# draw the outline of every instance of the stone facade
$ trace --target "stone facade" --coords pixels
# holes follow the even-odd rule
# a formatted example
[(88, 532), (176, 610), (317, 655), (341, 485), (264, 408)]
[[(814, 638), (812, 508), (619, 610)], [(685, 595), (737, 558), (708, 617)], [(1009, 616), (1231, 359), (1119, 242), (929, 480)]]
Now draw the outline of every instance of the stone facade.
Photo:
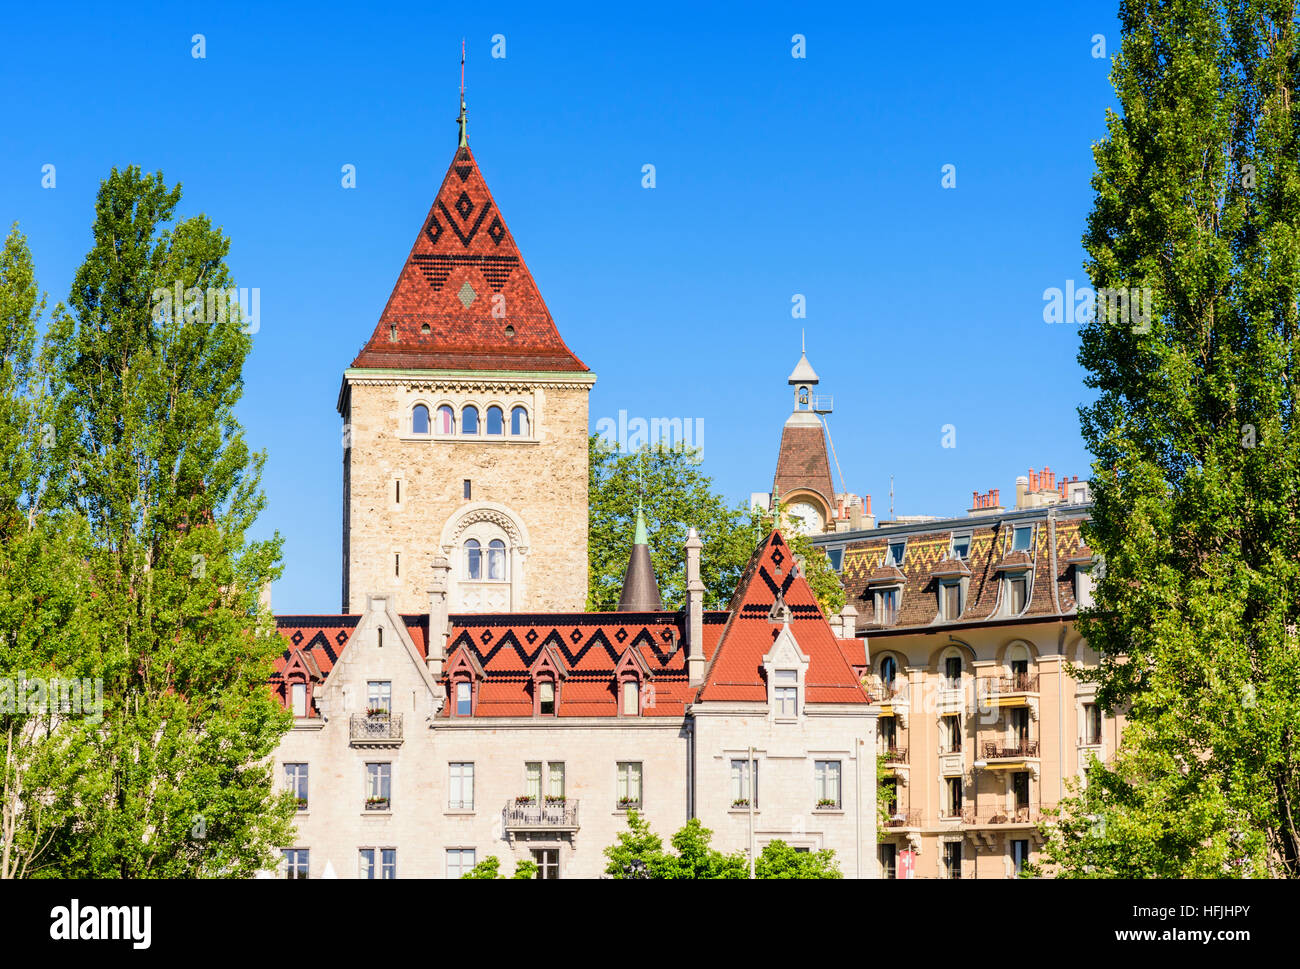
[[(348, 447), (344, 457), (343, 612), (358, 612), (369, 592), (389, 595), (401, 613), (426, 610), (433, 557), (445, 554), (453, 564), (452, 608), (456, 611), (571, 611), (585, 607), (587, 576), (588, 452), (587, 448), (588, 394), (595, 377), (584, 375), (483, 373), (456, 375), (417, 372), (385, 374), (362, 370), (347, 372), (340, 404)], [(504, 579), (473, 582), (466, 573), (463, 543), (475, 523), (466, 516), (485, 522), (478, 530), (482, 549), (498, 536), (508, 547)], [(485, 434), (485, 414), (495, 405), (507, 416), (521, 406), (527, 415), (527, 434)], [(466, 436), (457, 422), (453, 434), (438, 433), (438, 407), (450, 407), (458, 423), (467, 405), (480, 413), (479, 434)], [(413, 433), (412, 414), (417, 405), (426, 407), (432, 422), (428, 433)]]

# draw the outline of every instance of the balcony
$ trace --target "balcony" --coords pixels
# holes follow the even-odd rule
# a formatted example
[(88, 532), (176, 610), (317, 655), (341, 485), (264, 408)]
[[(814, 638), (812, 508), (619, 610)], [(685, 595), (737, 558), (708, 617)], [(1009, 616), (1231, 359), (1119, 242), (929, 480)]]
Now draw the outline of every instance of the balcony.
[(1008, 675), (985, 676), (978, 679), (978, 695), (980, 705), (986, 707), (1007, 707), (1030, 706), (1032, 698), (1037, 697), (1039, 690), (1039, 674), (1016, 673)]
[(920, 816), (921, 812), (918, 810), (911, 810), (906, 812), (895, 812), (884, 821), (884, 827), (888, 829), (892, 829), (915, 828), (920, 826)]
[(895, 745), (890, 745), (882, 749), (882, 755), (886, 764), (905, 764), (908, 760), (908, 748)]
[(577, 799), (543, 800), (518, 798), (506, 803), (503, 809), (503, 825), (508, 841), (527, 840), (538, 834), (572, 836), (579, 828), (578, 803)]
[(1039, 758), (1039, 740), (1024, 739), (1016, 741), (987, 741), (982, 743), (980, 748), (983, 760), (987, 762), (990, 768), (1005, 768), (1026, 760)]
[(403, 740), (403, 714), (372, 715), (368, 714), (355, 714), (350, 717), (350, 743), (352, 747), (367, 748), (388, 748), (401, 746)]

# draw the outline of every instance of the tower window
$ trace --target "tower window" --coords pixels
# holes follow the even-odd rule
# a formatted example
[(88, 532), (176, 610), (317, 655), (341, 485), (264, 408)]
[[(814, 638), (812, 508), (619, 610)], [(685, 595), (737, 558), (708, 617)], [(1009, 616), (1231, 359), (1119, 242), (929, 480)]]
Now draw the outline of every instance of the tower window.
[(424, 404), (416, 404), (412, 411), (412, 432), (415, 434), (428, 434), (430, 429), (429, 410)]
[(511, 412), (511, 434), (514, 436), (528, 436), (529, 432), (529, 422), (527, 410), (521, 406), (515, 406)]
[(471, 500), (471, 479), (463, 479), (463, 496), (465, 500)]
[(400, 553), (394, 553), (394, 573), (395, 577), (400, 576)]
[(496, 581), (504, 581), (506, 577), (505, 556), (505, 543), (499, 539), (494, 539), (489, 542), (488, 551), (488, 579)]
[(472, 405), (467, 405), (462, 410), (461, 419), (462, 433), (468, 435), (477, 435), (479, 432), (479, 413), (477, 408)]
[(470, 538), (465, 544), (466, 564), (466, 573), (468, 578), (472, 580), (478, 580), (482, 578), (482, 554), (481, 545), (478, 540)]
[(455, 427), (455, 419), (453, 410), (449, 405), (444, 405), (438, 408), (436, 425), (438, 434), (450, 434), (454, 433)]
[(495, 405), (488, 408), (487, 413), (487, 420), (486, 433), (489, 435), (502, 435), (504, 432), (504, 423), (503, 412), (501, 408)]

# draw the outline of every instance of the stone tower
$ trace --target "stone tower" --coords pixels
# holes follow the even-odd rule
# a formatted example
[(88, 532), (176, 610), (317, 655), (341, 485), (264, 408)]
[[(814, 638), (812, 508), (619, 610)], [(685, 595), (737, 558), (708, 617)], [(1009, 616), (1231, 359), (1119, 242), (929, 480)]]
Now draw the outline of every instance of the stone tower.
[(790, 519), (789, 525), (807, 534), (814, 534), (833, 529), (832, 519), (836, 508), (836, 495), (832, 482), (826, 438), (820, 413), (829, 412), (830, 399), (815, 395), (819, 379), (807, 358), (804, 351), (787, 381), (794, 391), (794, 409), (784, 424), (771, 493), (772, 502), (785, 502)]
[(450, 565), (446, 602), (450, 612), (579, 611), (585, 606), (587, 581), (588, 465), (588, 394), (596, 378), (564, 343), (468, 146), (462, 99), (459, 146), (371, 337), (343, 376), (337, 407), (344, 423), (342, 609), (349, 614), (363, 611), (367, 595), (387, 594), (403, 614), (427, 611), (435, 558), (442, 555)]

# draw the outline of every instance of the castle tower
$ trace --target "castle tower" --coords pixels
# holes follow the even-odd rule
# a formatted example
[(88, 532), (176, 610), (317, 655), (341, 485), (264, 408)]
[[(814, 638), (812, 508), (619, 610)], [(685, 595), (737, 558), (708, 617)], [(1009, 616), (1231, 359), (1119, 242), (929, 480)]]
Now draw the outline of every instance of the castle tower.
[(806, 352), (801, 352), (800, 360), (787, 380), (794, 392), (794, 409), (784, 424), (771, 495), (773, 504), (778, 501), (786, 504), (791, 525), (806, 534), (816, 534), (833, 529), (832, 519), (836, 506), (836, 496), (832, 480), (825, 432), (819, 413), (830, 412), (830, 398), (817, 396), (814, 392), (820, 380), (806, 357)]
[(368, 595), (387, 594), (403, 614), (427, 611), (435, 557), (448, 561), (446, 605), (449, 612), (580, 611), (585, 603), (587, 584), (588, 463), (588, 394), (596, 378), (564, 343), (469, 148), (462, 96), (459, 143), (442, 185), (419, 231), (373, 334), (343, 376), (337, 407), (345, 426), (342, 609), (360, 613)]

